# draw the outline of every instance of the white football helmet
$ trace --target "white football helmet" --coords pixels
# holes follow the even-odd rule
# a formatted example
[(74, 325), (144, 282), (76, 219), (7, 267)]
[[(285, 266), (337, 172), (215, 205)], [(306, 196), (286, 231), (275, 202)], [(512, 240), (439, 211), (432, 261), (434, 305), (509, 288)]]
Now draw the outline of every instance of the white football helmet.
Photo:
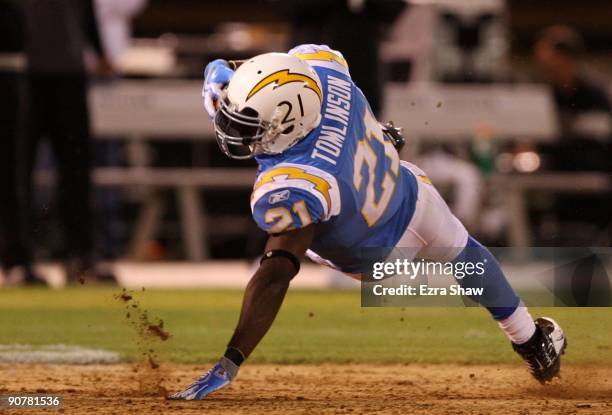
[(232, 159), (247, 159), (259, 154), (276, 154), (281, 153), (294, 145), (320, 124), (323, 95), (322, 85), (317, 74), (308, 63), (294, 56), (282, 53), (267, 53), (255, 57), (243, 63), (235, 72), (221, 99), (220, 106), (214, 120), (215, 131), (218, 143), (222, 151)]

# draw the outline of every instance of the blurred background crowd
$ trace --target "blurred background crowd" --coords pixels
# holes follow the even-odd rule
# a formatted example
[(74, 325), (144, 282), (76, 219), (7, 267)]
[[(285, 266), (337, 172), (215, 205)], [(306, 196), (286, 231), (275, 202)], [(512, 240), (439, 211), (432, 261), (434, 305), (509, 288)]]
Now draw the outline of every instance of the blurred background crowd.
[(612, 114), (611, 110), (612, 36), (609, 1), (601, 0), (409, 0), (230, 0), (0, 0), (0, 257), (5, 281), (41, 282), (32, 264), (49, 261), (61, 262), (68, 280), (114, 280), (111, 263), (120, 259), (156, 261), (255, 258), (266, 238), (251, 221), (248, 200), (254, 177), (254, 162), (230, 162), (218, 150), (200, 98), (202, 70), (212, 58), (243, 59), (268, 51), (285, 51), (298, 43), (323, 43), (344, 53), (352, 75), (381, 121), (391, 120), (403, 128), (407, 143), (401, 156), (422, 166), (472, 233), (491, 246), (609, 246), (612, 235)]

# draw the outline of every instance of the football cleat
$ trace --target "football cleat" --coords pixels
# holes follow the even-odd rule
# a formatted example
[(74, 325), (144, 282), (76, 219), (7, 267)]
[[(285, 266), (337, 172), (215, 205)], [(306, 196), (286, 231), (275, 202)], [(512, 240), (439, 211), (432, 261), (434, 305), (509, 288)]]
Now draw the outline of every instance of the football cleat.
[(566, 351), (567, 343), (563, 330), (552, 318), (542, 317), (535, 320), (536, 330), (530, 340), (523, 344), (513, 344), (513, 348), (526, 362), (532, 375), (542, 384), (550, 381), (555, 377), (559, 377), (561, 356)]
[(168, 399), (179, 400), (201, 400), (211, 393), (216, 391), (227, 385), (231, 382), (230, 376), (226, 369), (219, 362), (217, 364), (185, 389), (169, 396)]

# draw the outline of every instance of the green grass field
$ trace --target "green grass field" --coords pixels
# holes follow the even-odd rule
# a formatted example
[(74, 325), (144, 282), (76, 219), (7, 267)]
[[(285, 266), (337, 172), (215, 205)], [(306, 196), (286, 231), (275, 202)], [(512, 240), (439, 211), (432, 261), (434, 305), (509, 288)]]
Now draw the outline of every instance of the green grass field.
[[(439, 363), (444, 362), (473, 363), (518, 362), (507, 341), (485, 311), (477, 308), (360, 308), (359, 291), (290, 291), (276, 323), (249, 361), (256, 362), (297, 363), (332, 362)], [(0, 289), (0, 344), (23, 344), (36, 345), (59, 344), (78, 345), (117, 351), (129, 361), (138, 358), (135, 329), (126, 322), (124, 305), (113, 297), (119, 289), (94, 287), (76, 287), (63, 290), (23, 289)], [(240, 291), (206, 290), (165, 291), (147, 290), (133, 293), (152, 317), (162, 318), (172, 337), (157, 348), (162, 358), (177, 362), (198, 363), (216, 360), (223, 351), (237, 319), (242, 295)], [(567, 361), (577, 363), (612, 363), (612, 308), (591, 309), (549, 308), (531, 310), (533, 315), (546, 315), (557, 319), (565, 328), (569, 341)]]

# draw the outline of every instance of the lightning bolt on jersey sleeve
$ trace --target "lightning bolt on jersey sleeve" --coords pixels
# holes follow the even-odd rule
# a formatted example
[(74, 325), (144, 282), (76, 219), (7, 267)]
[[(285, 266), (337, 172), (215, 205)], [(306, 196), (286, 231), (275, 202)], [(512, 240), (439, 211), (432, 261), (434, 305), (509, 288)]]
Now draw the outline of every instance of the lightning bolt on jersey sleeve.
[(332, 49), (326, 45), (306, 44), (302, 44), (291, 49), (288, 53), (308, 62), (312, 66), (317, 67), (322, 67), (335, 70), (343, 73), (349, 76), (349, 67), (347, 62), (341, 52)]
[(311, 224), (326, 221), (340, 212), (340, 196), (337, 182), (333, 176), (315, 167), (286, 163), (281, 163), (260, 174), (255, 184), (251, 199), (251, 207), (254, 220), (261, 229), (271, 234), (275, 234), (305, 227)]

